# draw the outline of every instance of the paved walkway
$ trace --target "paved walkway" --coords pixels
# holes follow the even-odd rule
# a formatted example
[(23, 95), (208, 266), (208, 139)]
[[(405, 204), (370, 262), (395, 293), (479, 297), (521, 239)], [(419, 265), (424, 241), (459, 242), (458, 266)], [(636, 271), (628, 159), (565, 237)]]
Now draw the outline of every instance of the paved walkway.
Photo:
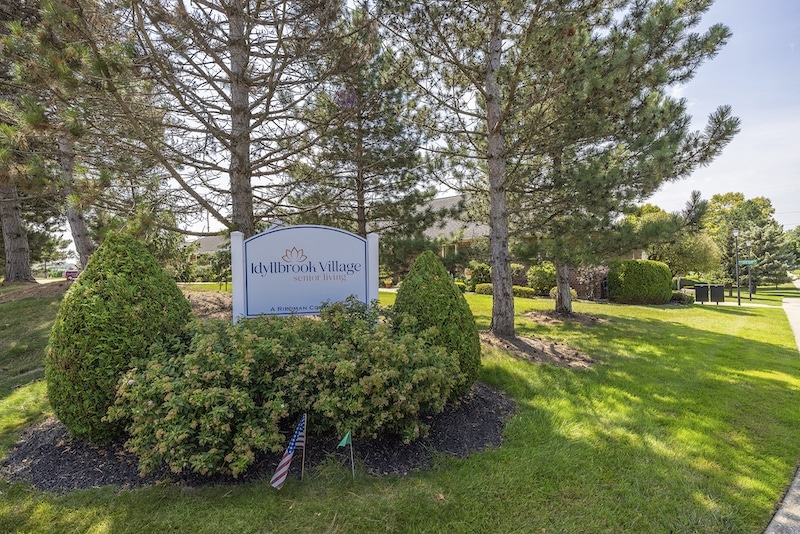
[[(764, 532), (764, 534), (800, 534), (800, 468), (796, 473), (793, 481), (778, 510)], [(783, 302), (783, 306), (788, 318), (795, 336), (797, 346), (800, 347), (800, 298), (786, 298)], [(800, 289), (800, 280), (794, 280), (794, 284)]]

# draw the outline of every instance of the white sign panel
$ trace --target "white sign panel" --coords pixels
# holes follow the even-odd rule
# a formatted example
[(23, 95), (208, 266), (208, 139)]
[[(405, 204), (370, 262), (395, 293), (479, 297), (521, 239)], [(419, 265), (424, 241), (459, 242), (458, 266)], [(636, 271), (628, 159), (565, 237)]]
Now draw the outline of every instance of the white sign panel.
[[(377, 298), (377, 235), (371, 234), (367, 239), (343, 230), (323, 226), (301, 225), (272, 229), (243, 241), (239, 232), (232, 233), (232, 256), (234, 300), (234, 319), (240, 316), (253, 317), (263, 314), (283, 316), (288, 315), (316, 314), (321, 303), (327, 301), (342, 301), (352, 295), (365, 303)], [(241, 242), (240, 254), (235, 252)]]

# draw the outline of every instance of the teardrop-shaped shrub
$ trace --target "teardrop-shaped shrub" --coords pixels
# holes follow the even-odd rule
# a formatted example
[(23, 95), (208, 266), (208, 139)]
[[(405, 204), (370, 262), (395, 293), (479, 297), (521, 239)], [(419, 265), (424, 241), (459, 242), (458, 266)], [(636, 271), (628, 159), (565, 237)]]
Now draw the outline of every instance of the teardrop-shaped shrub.
[[(419, 333), (433, 327), (439, 332), (429, 341), (433, 344), (444, 346), (447, 350), (457, 354), (463, 379), (450, 396), (452, 401), (467, 394), (476, 380), (480, 366), (481, 346), (475, 319), (464, 296), (453, 281), (440, 260), (432, 251), (426, 251), (418, 257), (398, 290), (393, 310), (395, 315), (395, 327)], [(413, 318), (410, 326), (402, 318), (404, 314)]]
[(117, 380), (129, 369), (132, 361), (146, 356), (152, 343), (170, 334), (179, 334), (190, 318), (190, 306), (174, 281), (165, 273), (145, 247), (129, 234), (120, 233), (108, 236), (90, 260), (86, 268), (66, 293), (51, 331), (45, 364), (45, 373), (50, 403), (56, 415), (74, 436), (96, 443), (108, 442), (116, 438), (124, 429), (125, 421), (106, 422), (102, 420), (115, 398)]

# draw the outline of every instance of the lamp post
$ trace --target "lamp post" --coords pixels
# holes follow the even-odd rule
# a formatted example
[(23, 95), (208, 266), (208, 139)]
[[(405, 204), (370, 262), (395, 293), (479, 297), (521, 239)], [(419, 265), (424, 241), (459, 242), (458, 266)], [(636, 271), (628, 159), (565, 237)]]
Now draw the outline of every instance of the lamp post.
[(740, 285), (739, 274), (739, 257), (738, 240), (739, 230), (734, 228), (732, 232), (735, 239), (735, 272), (737, 288), (737, 305), (741, 305)]
[[(748, 284), (749, 300), (752, 301), (753, 286), (751, 274), (751, 265), (752, 264), (748, 263), (747, 268)], [(752, 259), (752, 249), (751, 251), (752, 240), (747, 239), (746, 243), (748, 247), (748, 259)]]

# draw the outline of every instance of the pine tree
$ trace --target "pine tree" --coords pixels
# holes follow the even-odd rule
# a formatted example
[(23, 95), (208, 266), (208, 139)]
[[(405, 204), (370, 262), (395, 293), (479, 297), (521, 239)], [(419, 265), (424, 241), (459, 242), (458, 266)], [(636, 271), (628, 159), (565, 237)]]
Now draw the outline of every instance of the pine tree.
[(370, 232), (380, 232), (382, 242), (418, 235), (431, 221), (433, 213), (423, 208), (436, 194), (425, 174), (425, 166), (418, 149), (423, 142), (420, 111), (409, 97), (409, 78), (392, 51), (383, 47), (374, 22), (365, 11), (355, 11), (349, 17), (338, 41), (340, 48), (331, 60), (338, 62), (337, 74), (326, 84), (305, 119), (313, 126), (307, 134), (318, 138), (315, 148), (297, 157), (290, 171), (296, 184), (289, 201), (295, 211), (292, 221), (330, 225), (349, 230), (363, 236)]
[[(702, 62), (714, 56), (730, 35), (726, 27), (716, 24), (703, 34), (690, 33), (712, 2), (656, 2), (632, 0), (600, 3), (595, 0), (529, 2), (427, 0), (382, 3), (389, 34), (416, 59), (413, 70), (442, 132), (441, 150), (447, 150), (461, 166), (450, 170), (462, 186), (485, 196), (490, 230), (493, 282), (492, 332), (505, 336), (514, 335), (514, 314), (509, 252), (510, 222), (518, 228), (534, 229), (554, 245), (549, 249), (562, 277), (568, 264), (595, 252), (587, 240), (610, 225), (617, 215), (653, 193), (663, 182), (687, 176), (693, 169), (711, 161), (737, 130), (739, 124), (725, 107), (713, 114), (704, 133), (689, 133), (686, 103), (666, 96), (668, 87), (689, 80)], [(565, 310), (572, 309), (567, 296)]]

